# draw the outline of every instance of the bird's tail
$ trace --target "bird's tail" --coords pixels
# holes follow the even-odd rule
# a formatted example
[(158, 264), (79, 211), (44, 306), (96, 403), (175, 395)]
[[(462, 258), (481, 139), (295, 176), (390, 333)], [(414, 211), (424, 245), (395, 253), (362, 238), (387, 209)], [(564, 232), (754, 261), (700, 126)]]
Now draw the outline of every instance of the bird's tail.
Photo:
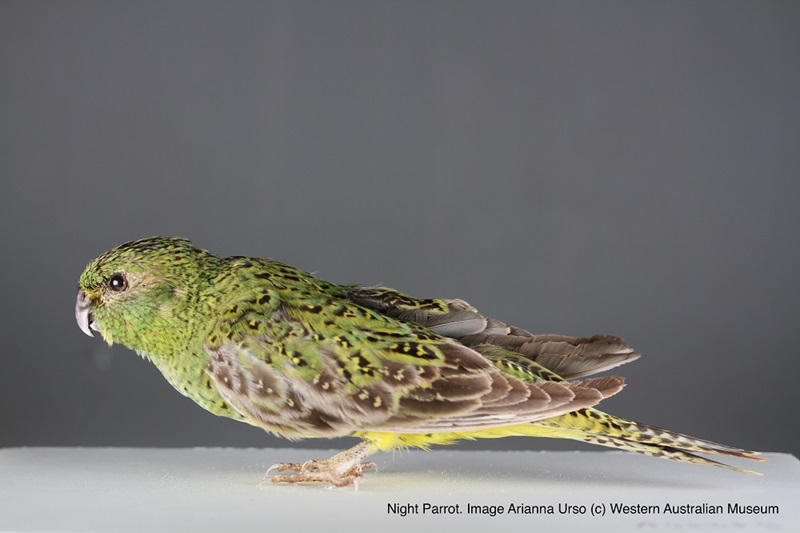
[(578, 410), (561, 416), (547, 419), (534, 423), (531, 434), (536, 436), (560, 438), (567, 438), (638, 453), (654, 457), (689, 463), (718, 466), (743, 473), (761, 475), (757, 472), (735, 467), (697, 455), (697, 453), (724, 455), (759, 461), (765, 460), (759, 453), (696, 438), (682, 434), (613, 416), (591, 408)]

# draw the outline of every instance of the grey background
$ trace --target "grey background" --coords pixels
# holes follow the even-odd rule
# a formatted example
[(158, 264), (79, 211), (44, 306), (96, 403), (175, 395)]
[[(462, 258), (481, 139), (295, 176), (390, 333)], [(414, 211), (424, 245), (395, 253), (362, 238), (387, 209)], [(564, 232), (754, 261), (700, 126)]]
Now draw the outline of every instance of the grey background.
[[(331, 281), (389, 285), (418, 296), (462, 297), (492, 316), (538, 332), (621, 334), (645, 357), (617, 371), (628, 378), (628, 388), (602, 405), (611, 412), (706, 438), (760, 450), (800, 452), (796, 423), (798, 292), (798, 176), (800, 156), (800, 11), (794, 2), (46, 2), (0, 2), (0, 163), (4, 293), (0, 377), (0, 446), (49, 445), (200, 446), (268, 446), (288, 444), (247, 426), (209, 415), (173, 391), (153, 367), (122, 347), (109, 347), (80, 333), (72, 317), (77, 279), (86, 262), (117, 243), (154, 234), (185, 236), (215, 253), (267, 256), (299, 266)], [(575, 448), (580, 445), (518, 439), (472, 443), (467, 447)]]

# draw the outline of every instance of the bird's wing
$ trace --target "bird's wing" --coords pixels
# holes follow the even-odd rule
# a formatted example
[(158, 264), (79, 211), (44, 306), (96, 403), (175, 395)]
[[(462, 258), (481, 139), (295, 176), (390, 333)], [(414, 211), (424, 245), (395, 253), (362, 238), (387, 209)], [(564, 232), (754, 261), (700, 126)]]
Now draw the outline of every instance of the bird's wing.
[(466, 346), (495, 345), (516, 353), (545, 367), (565, 379), (580, 378), (602, 372), (639, 358), (640, 354), (635, 351), (624, 341), (618, 337), (603, 335), (588, 337), (575, 337), (547, 334), (536, 335), (522, 329), (482, 315), (466, 301), (455, 299), (417, 299), (385, 287), (370, 288), (369, 287), (348, 287), (346, 294), (348, 298), (359, 304), (379, 311), (388, 316), (419, 324), (443, 336), (454, 338)]
[(231, 303), (207, 338), (206, 347), (210, 360), (208, 372), (222, 396), (252, 423), (288, 438), (316, 436), (342, 436), (361, 430), (422, 433), (426, 432), (502, 426), (539, 420), (590, 406), (621, 389), (622, 378), (612, 377), (575, 382), (554, 381), (543, 376), (546, 370), (532, 360), (492, 345), (477, 345), (475, 350), (437, 333), (435, 329), (399, 319), (346, 298), (296, 288), (291, 291), (267, 289)]

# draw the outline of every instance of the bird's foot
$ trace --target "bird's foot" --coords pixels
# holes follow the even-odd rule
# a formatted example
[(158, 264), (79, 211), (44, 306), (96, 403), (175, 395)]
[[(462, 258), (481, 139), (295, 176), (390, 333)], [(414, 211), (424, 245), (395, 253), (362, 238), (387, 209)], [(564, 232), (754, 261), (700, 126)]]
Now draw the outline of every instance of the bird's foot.
[[(339, 487), (353, 485), (364, 475), (364, 471), (377, 468), (374, 462), (361, 463), (361, 460), (373, 452), (367, 443), (363, 442), (346, 451), (324, 460), (310, 460), (303, 463), (278, 463), (271, 466), (267, 472), (267, 479), (272, 483), (307, 483), (318, 482), (327, 483), (332, 486)], [(293, 472), (293, 474), (287, 474), (269, 475), (272, 471), (281, 472)]]
[(267, 477), (271, 483), (301, 483), (322, 482), (338, 487), (354, 484), (364, 475), (364, 471), (375, 467), (375, 463), (370, 462), (356, 464), (346, 470), (328, 466), (326, 460), (318, 461), (313, 460), (303, 463), (279, 463), (272, 466), (269, 471), (285, 472), (285, 471), (296, 472), (296, 474), (278, 474)]

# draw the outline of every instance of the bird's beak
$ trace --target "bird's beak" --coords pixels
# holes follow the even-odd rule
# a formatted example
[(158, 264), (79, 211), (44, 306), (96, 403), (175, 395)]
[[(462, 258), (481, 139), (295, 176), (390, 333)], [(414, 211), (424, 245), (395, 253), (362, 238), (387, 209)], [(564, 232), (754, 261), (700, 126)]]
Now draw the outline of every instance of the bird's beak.
[(89, 336), (93, 336), (92, 331), (90, 330), (98, 331), (93, 319), (91, 312), (92, 306), (91, 301), (83, 290), (79, 288), (75, 309), (75, 315), (78, 325), (83, 332)]

